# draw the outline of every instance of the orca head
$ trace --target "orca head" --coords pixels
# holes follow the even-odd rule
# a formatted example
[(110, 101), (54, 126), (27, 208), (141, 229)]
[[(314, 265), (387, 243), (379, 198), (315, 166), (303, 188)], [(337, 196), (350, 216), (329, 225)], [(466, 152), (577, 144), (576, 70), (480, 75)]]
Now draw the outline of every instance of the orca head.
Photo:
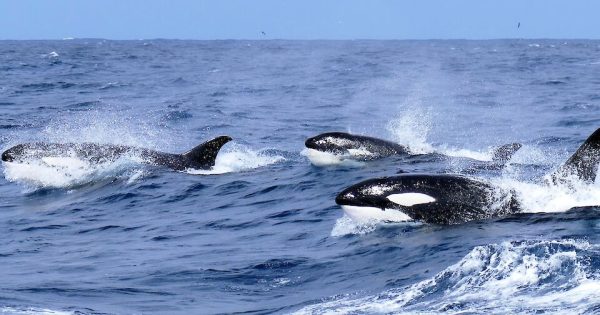
[(305, 142), (305, 146), (309, 149), (340, 155), (347, 154), (349, 149), (353, 149), (361, 146), (361, 143), (358, 141), (356, 136), (347, 133), (339, 132), (328, 132), (330, 133), (325, 133), (309, 138)]
[(397, 176), (378, 178), (364, 181), (349, 187), (338, 194), (335, 200), (338, 205), (340, 205), (346, 214), (355, 221), (361, 222), (372, 221), (383, 221), (400, 222), (413, 221), (416, 219), (411, 216), (414, 212), (411, 208), (416, 205), (423, 205), (437, 202), (436, 198), (432, 196), (425, 191), (421, 191), (418, 186), (414, 185), (414, 176)]
[(348, 150), (360, 145), (361, 144), (356, 142), (356, 137), (350, 134), (342, 132), (328, 132), (306, 139), (305, 145), (307, 148), (323, 152), (326, 152), (336, 154), (344, 154), (348, 152)]
[(2, 161), (7, 162), (13, 162), (19, 159), (24, 153), (25, 149), (23, 145), (17, 145), (8, 149), (2, 153)]
[(9, 149), (9, 150), (4, 151), (2, 154), (2, 161), (7, 162), (13, 162), (15, 158), (14, 153), (14, 152)]

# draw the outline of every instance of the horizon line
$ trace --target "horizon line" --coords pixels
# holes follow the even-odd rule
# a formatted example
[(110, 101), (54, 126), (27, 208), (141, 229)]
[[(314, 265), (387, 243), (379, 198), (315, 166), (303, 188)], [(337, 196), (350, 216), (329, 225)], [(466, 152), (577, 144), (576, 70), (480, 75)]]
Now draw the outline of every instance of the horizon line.
[(63, 38), (30, 38), (24, 39), (0, 38), (0, 41), (66, 41), (95, 40), (118, 41), (142, 41), (146, 40), (165, 41), (249, 41), (483, 41), (506, 40), (588, 40), (592, 41), (596, 40), (600, 40), (600, 38), (584, 38), (575, 37), (561, 38), (539, 37), (525, 37), (485, 38), (406, 38), (402, 39), (394, 38), (214, 38), (210, 39), (192, 38), (165, 38), (161, 37), (151, 38), (121, 38), (117, 39), (97, 37), (65, 37)]

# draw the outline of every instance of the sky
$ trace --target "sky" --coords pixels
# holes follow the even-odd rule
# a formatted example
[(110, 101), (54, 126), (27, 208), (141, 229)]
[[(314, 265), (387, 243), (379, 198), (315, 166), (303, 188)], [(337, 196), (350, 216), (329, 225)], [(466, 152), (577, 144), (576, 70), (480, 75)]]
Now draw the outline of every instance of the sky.
[(414, 0), (215, 0), (16, 0), (0, 0), (0, 39), (52, 39), (75, 38), (136, 39), (168, 38), (173, 39), (485, 39), (508, 38), (571, 38), (600, 39), (600, 1), (588, 0)]

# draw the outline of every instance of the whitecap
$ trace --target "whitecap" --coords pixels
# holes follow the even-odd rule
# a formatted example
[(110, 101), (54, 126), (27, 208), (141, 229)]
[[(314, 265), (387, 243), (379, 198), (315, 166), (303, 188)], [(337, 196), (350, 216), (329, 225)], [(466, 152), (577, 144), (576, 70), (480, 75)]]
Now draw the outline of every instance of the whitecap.
[(508, 242), (476, 247), (457, 263), (447, 268), (433, 277), (408, 286), (386, 290), (379, 294), (360, 298), (344, 297), (305, 307), (295, 314), (346, 314), (369, 313), (442, 313), (446, 314), (483, 313), (527, 313), (549, 312), (554, 313), (583, 313), (598, 306), (597, 302), (600, 297), (600, 280), (589, 267), (589, 257), (600, 255), (597, 247), (583, 241), (571, 240), (559, 240), (555, 241), (540, 241)]
[(23, 315), (70, 315), (75, 314), (74, 312), (53, 310), (41, 308), (32, 308), (34, 307), (26, 308), (4, 307), (0, 307), (0, 314)]

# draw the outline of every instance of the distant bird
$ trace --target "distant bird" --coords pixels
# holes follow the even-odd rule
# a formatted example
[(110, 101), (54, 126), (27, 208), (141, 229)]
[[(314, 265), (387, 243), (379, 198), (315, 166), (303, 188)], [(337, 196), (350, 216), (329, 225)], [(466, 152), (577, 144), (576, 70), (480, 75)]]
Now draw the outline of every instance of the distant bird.
[(522, 23), (518, 22), (518, 27), (516, 28), (520, 28), (520, 24)]
[(261, 31), (261, 34), (264, 36), (266, 36), (266, 33), (263, 31)]

